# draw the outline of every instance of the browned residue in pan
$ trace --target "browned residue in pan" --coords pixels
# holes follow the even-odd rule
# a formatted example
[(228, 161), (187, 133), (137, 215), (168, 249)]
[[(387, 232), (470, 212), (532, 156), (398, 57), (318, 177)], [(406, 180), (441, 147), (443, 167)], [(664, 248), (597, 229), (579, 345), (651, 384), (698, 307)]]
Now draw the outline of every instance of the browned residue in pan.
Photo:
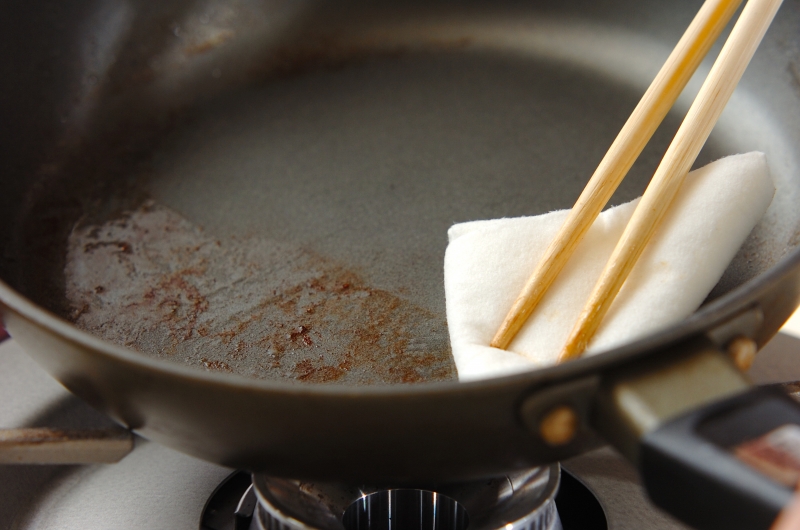
[(188, 56), (203, 54), (213, 50), (235, 37), (235, 31), (228, 29), (217, 29), (212, 31), (208, 31), (205, 35), (199, 35), (186, 46), (183, 51)]
[(352, 384), (407, 383), (455, 378), (444, 321), (395, 294), (368, 286), (359, 275), (338, 264), (289, 243), (247, 237), (216, 240), (169, 209), (150, 203), (124, 217), (101, 225), (76, 228), (71, 235), (66, 269), (67, 293), (76, 325), (111, 341), (157, 357), (173, 359), (211, 370), (264, 378), (276, 378), (318, 383), (336, 382)]

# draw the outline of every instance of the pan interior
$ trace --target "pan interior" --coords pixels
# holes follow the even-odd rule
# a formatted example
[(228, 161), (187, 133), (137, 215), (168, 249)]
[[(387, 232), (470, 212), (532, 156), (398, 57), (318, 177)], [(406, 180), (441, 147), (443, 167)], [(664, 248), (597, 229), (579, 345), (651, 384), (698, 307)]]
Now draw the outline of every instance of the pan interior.
[[(107, 171), (111, 186), (71, 187), (75, 179), (63, 174), (58, 185), (31, 195), (31, 204), (52, 201), (57, 188), (61, 201), (81, 203), (46, 258), (51, 267), (22, 267), (20, 284), (30, 296), (97, 335), (153, 356), (211, 370), (313, 383), (384, 384), (455, 379), (445, 320), (442, 264), (448, 226), (462, 221), (537, 214), (570, 207), (642, 93), (641, 80), (551, 57), (470, 43), (455, 48), (368, 53), (279, 75), (268, 75), (181, 111), (128, 166)], [(786, 248), (790, 235), (772, 210), (745, 246), (712, 296), (719, 296), (772, 265)], [(617, 205), (641, 194), (680, 122), (681, 106), (670, 114), (611, 201)], [(748, 115), (729, 116), (701, 153), (698, 166), (725, 155), (751, 150), (749, 139), (766, 129), (773, 138), (782, 134)], [(774, 173), (780, 191), (797, 170), (790, 164)], [(46, 285), (55, 267), (65, 271), (58, 286)], [(19, 260), (29, 264), (41, 258), (40, 250)], [(783, 242), (768, 248), (764, 241), (778, 239)]]

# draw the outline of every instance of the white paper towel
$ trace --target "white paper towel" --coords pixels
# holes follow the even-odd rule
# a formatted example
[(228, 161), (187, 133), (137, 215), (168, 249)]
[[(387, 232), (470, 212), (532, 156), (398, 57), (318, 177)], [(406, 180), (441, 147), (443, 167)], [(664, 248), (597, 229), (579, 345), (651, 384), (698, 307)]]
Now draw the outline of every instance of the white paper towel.
[[(568, 214), (568, 209), (538, 216), (459, 223), (450, 228), (444, 267), (447, 318), (453, 354), (461, 380), (474, 380), (526, 370), (555, 363), (558, 354), (636, 206), (638, 199), (601, 213), (561, 273), (506, 352), (488, 345), (519, 292)], [(586, 352), (596, 354), (684, 319), (699, 307), (771, 202), (774, 191), (764, 153), (755, 152), (723, 158), (689, 174), (664, 219), (632, 271)]]

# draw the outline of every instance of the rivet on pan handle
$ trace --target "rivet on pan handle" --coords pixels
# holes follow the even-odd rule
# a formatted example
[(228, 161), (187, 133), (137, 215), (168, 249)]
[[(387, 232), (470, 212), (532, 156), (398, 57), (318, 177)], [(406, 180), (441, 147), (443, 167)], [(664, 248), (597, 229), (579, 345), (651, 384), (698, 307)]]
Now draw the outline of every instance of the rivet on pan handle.
[(600, 384), (600, 376), (595, 374), (546, 387), (538, 388), (523, 399), (519, 408), (519, 416), (526, 429), (533, 435), (532, 442), (537, 445), (537, 449), (550, 460), (558, 460), (602, 445), (602, 441), (589, 425), (589, 417), (594, 399)]

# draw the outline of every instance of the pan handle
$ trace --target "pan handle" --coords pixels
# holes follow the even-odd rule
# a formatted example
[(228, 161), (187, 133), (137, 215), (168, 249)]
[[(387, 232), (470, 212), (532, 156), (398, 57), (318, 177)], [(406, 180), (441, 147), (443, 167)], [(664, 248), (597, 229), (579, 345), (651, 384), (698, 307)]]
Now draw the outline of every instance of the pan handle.
[(775, 389), (754, 389), (691, 412), (668, 422), (642, 439), (640, 467), (648, 494), (657, 505), (698, 528), (768, 528), (791, 499), (800, 471), (800, 406)]
[(707, 340), (697, 340), (687, 345), (682, 355), (606, 374), (592, 418), (593, 425), (639, 467), (645, 488), (653, 503), (697, 529), (768, 529), (791, 500), (800, 475), (800, 405), (776, 388), (753, 388), (728, 357)]
[(134, 446), (134, 437), (131, 432), (121, 428), (70, 430), (47, 428), (20, 428), (16, 429), (0, 429), (0, 464), (70, 464), (116, 463), (131, 452)]

